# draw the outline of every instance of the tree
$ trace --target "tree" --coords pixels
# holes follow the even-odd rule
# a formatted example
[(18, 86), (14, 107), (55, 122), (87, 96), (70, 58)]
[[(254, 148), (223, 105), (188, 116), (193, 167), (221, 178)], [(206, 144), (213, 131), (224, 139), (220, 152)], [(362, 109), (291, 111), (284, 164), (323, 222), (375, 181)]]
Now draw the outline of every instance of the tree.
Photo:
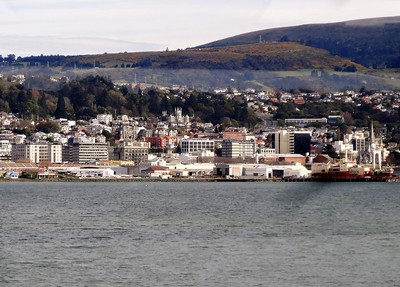
[(285, 35), (281, 37), (280, 42), (289, 42), (289, 37), (286, 35)]
[(35, 118), (37, 115), (38, 111), (38, 107), (37, 102), (33, 96), (31, 91), (29, 90), (25, 90), (21, 89), (18, 94), (17, 97), (17, 107), (18, 111), (23, 118)]
[(103, 129), (102, 134), (102, 135), (106, 137), (107, 141), (109, 141), (113, 138), (113, 134), (107, 130), (105, 129)]
[(321, 75), (319, 76), (323, 79), (329, 79), (330, 78), (330, 74), (325, 70), (321, 70)]
[(396, 151), (391, 151), (389, 155), (386, 160), (387, 163), (390, 164), (396, 165), (400, 164), (400, 153)]
[(67, 114), (66, 109), (64, 96), (61, 94), (59, 94), (58, 98), (57, 107), (54, 113), (54, 116), (57, 118), (66, 118), (67, 116)]
[(173, 110), (170, 102), (167, 96), (164, 96), (161, 100), (160, 104), (160, 108), (162, 111), (166, 111), (168, 114), (172, 113), (172, 109)]
[(162, 111), (161, 107), (162, 95), (158, 92), (156, 90), (152, 90), (148, 92), (149, 96), (149, 111), (154, 114), (160, 114)]
[(52, 133), (59, 132), (60, 130), (60, 126), (57, 122), (53, 121), (43, 121), (39, 123), (36, 128), (38, 131), (46, 133)]
[(330, 144), (326, 144), (323, 149), (322, 154), (326, 154), (330, 157), (334, 159), (337, 158), (339, 158), (339, 154), (338, 156), (336, 149)]
[(69, 98), (72, 104), (75, 111), (76, 112), (81, 108), (83, 107), (86, 101), (86, 94), (82, 86), (78, 84), (77, 84), (69, 88)]
[(125, 96), (127, 96), (129, 92), (129, 90), (127, 86), (122, 86), (120, 89), (121, 93)]
[(400, 108), (397, 109), (398, 121), (400, 121)]
[(318, 71), (314, 69), (314, 70), (311, 71), (311, 77), (316, 78), (318, 77)]
[(2, 99), (0, 99), (0, 110), (4, 112), (8, 112), (6, 113), (10, 112), (10, 108), (8, 102)]
[(351, 66), (346, 66), (343, 70), (343, 72), (356, 72), (357, 70), (357, 68), (353, 65), (349, 65)]
[(249, 118), (248, 102), (246, 100), (241, 108), (241, 111), (239, 121), (240, 119), (243, 123), (243, 124), (247, 126)]
[(4, 60), (10, 64), (11, 64), (15, 61), (16, 57), (14, 54), (9, 54)]
[(343, 114), (344, 122), (348, 125), (352, 125), (353, 123), (353, 117), (351, 113), (349, 112), (344, 112)]

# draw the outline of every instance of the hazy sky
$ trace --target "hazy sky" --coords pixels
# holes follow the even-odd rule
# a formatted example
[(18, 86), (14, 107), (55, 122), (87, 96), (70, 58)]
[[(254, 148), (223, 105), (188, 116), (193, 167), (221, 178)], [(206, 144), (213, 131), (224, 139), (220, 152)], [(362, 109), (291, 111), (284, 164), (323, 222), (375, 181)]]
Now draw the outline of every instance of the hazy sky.
[(270, 28), (313, 23), (324, 23), (366, 18), (400, 15), (400, 0), (381, 0), (377, 1), (357, 0), (234, 0), (220, 0), (111, 0), (0, 0), (0, 55), (14, 54), (20, 56), (46, 54), (61, 54), (66, 55), (142, 51), (187, 48), (243, 33)]

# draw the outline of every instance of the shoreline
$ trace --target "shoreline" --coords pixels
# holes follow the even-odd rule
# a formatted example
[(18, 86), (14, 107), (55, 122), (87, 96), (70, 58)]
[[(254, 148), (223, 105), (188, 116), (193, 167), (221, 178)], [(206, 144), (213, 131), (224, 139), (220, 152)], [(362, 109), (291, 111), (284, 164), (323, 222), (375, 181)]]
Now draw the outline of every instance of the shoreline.
[(330, 179), (312, 178), (274, 178), (270, 179), (250, 178), (177, 178), (164, 179), (158, 178), (62, 178), (30, 179), (26, 178), (10, 179), (0, 179), (0, 184), (3, 182), (112, 182), (175, 182), (271, 182), (326, 182), (379, 182), (396, 183), (400, 182), (400, 177), (398, 176), (391, 178), (379, 178), (375, 179), (369, 178), (357, 178), (353, 179), (345, 178)]

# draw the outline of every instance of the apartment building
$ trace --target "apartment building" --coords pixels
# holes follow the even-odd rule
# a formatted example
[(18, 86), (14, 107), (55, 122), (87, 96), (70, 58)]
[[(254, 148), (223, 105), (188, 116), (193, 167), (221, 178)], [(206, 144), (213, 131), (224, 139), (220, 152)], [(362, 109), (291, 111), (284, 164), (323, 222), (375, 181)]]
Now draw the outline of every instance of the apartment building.
[(84, 142), (86, 143), (79, 142), (75, 142), (64, 146), (62, 151), (63, 161), (79, 163), (87, 163), (99, 161), (103, 160), (105, 161), (109, 160), (108, 145), (107, 143), (94, 143)]
[(274, 133), (274, 145), (276, 154), (300, 154), (304, 155), (310, 152), (311, 138), (311, 131), (297, 131), (281, 130)]
[(123, 141), (121, 141), (118, 145), (118, 146), (114, 148), (114, 160), (132, 161), (137, 165), (141, 163), (149, 161), (148, 160), (148, 155), (150, 147), (150, 142)]
[(360, 152), (364, 152), (367, 151), (368, 147), (368, 143), (364, 133), (362, 132), (355, 132), (352, 137), (351, 142), (353, 146), (353, 150)]
[(12, 161), (16, 161), (20, 159), (27, 159), (31, 161), (29, 162), (36, 163), (48, 162), (55, 163), (62, 163), (62, 146), (58, 144), (42, 143), (28, 143), (26, 144), (16, 144), (12, 145), (11, 157)]
[(12, 145), (9, 140), (0, 140), (0, 160), (10, 160), (11, 158)]
[(207, 138), (185, 138), (180, 141), (181, 152), (184, 153), (191, 153), (199, 151), (210, 151), (214, 152), (215, 145), (215, 141)]
[(257, 151), (257, 144), (255, 141), (235, 140), (223, 140), (221, 144), (222, 146), (222, 157), (236, 158), (241, 157), (254, 157)]

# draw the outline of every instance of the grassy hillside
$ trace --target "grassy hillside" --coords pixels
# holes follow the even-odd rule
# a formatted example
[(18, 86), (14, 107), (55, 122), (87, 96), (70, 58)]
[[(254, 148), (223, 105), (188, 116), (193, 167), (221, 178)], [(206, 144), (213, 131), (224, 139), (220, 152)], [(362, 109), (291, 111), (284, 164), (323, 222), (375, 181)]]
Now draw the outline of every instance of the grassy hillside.
[(219, 47), (257, 43), (261, 41), (270, 42), (287, 42), (287, 41), (300, 43), (311, 47), (320, 48), (328, 51), (332, 54), (351, 59), (351, 60), (367, 67), (380, 68), (400, 68), (400, 34), (400, 17), (387, 17), (385, 18), (378, 18), (358, 20), (337, 23), (325, 24), (317, 24), (297, 26), (262, 30), (243, 34), (220, 40), (200, 46), (199, 48)]
[[(44, 88), (46, 75), (66, 76), (72, 79), (86, 75), (99, 75), (121, 82), (145, 82), (150, 84), (168, 86), (175, 84), (202, 89), (225, 87), (246, 88), (282, 88), (286, 89), (299, 88), (329, 91), (366, 88), (373, 89), (400, 89), (400, 77), (397, 69), (381, 69), (377, 70), (369, 68), (400, 67), (400, 17), (369, 19), (327, 24), (314, 24), (257, 31), (221, 40), (195, 48), (173, 51), (126, 53), (72, 56), (40, 56), (23, 58), (18, 62), (14, 62), (12, 66), (5, 63), (0, 67), (5, 75), (17, 69), (24, 73), (27, 79), (26, 85)], [(51, 90), (59, 89), (59, 83), (51, 82), (54, 86)]]
[(215, 69), (238, 70), (269, 70), (273, 71), (282, 70), (317, 69), (334, 69), (338, 67), (343, 68), (350, 66), (354, 66), (358, 71), (367, 69), (346, 59), (329, 54), (329, 52), (295, 43), (285, 42), (278, 43), (260, 43), (222, 47), (180, 50), (176, 51), (154, 52), (124, 53), (81, 56), (69, 58), (66, 63), (68, 66), (77, 65), (103, 67), (127, 67), (158, 68), (181, 69)]

